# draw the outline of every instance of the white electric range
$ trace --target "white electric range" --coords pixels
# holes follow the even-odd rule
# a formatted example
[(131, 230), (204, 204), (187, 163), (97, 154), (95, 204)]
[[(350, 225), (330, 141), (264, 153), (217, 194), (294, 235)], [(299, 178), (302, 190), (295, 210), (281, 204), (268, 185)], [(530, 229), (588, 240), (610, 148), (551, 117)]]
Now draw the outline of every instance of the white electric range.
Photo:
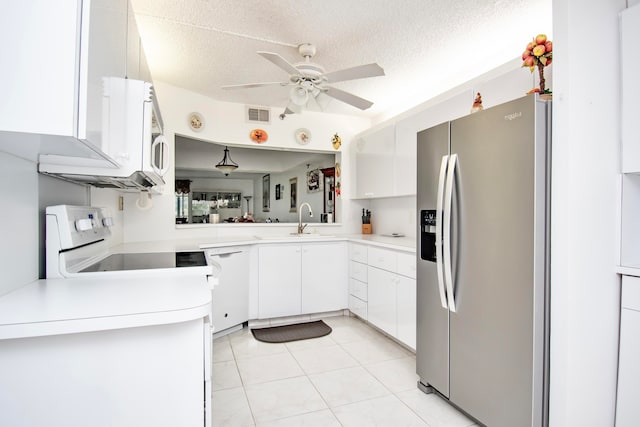
[(104, 208), (81, 206), (59, 205), (46, 207), (46, 278), (64, 278), (100, 276), (105, 277), (133, 277), (145, 275), (177, 276), (206, 282), (206, 277), (213, 274), (212, 267), (208, 264), (203, 250), (185, 251), (159, 251), (122, 253), (113, 250), (111, 227), (114, 225), (114, 220)]

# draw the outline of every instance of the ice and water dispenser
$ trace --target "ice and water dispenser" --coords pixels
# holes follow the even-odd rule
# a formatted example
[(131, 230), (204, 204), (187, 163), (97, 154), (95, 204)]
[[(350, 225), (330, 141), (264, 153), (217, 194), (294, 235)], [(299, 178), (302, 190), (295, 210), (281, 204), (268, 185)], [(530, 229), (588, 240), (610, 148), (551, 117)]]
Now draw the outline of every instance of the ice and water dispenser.
[(420, 251), (421, 259), (434, 262), (436, 261), (436, 210), (420, 210), (420, 223), (421, 227), (420, 234), (421, 247)]

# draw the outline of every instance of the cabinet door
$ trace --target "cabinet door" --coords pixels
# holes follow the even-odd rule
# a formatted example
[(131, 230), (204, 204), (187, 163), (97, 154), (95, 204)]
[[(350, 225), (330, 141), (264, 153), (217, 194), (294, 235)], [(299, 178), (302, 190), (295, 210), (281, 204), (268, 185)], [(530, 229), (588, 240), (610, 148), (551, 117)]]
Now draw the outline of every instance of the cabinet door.
[[(29, 144), (37, 143), (36, 152), (74, 157), (103, 158), (94, 152), (95, 147), (102, 149), (105, 120), (103, 113), (105, 101), (103, 83), (105, 77), (125, 77), (127, 24), (127, 0), (70, 0), (51, 2), (30, 0), (21, 2), (9, 2), (3, 8), (0, 18), (0, 37), (3, 41), (3, 56), (12, 62), (0, 70), (0, 93), (12, 102), (0, 103), (0, 130), (51, 136), (45, 139), (35, 138), (22, 140)], [(18, 149), (16, 155), (25, 156), (25, 149)], [(58, 136), (77, 138), (83, 142), (64, 138)]]
[(640, 172), (640, 137), (637, 130), (637, 121), (640, 116), (640, 107), (637, 102), (640, 97), (640, 81), (637, 75), (637, 71), (640, 66), (640, 58), (637, 54), (637, 44), (640, 37), (640, 4), (623, 10), (620, 15), (621, 49), (621, 71), (622, 87), (621, 94), (622, 100), (621, 119), (622, 135), (622, 172), (627, 173), (635, 173)]
[(419, 114), (400, 121), (396, 124), (395, 131), (395, 154), (393, 159), (394, 165), (394, 195), (398, 196), (415, 195), (417, 191), (417, 135), (418, 131), (422, 130), (424, 122)]
[(622, 276), (622, 297), (618, 375), (617, 403), (616, 414), (616, 427), (628, 427), (640, 425), (640, 407), (637, 403), (640, 399), (640, 342), (638, 338), (640, 334), (640, 278), (628, 276)]
[(301, 250), (300, 245), (270, 245), (259, 248), (259, 290), (258, 315), (260, 319), (275, 317), (297, 315), (301, 313)]
[(638, 426), (640, 422), (640, 409), (638, 402), (640, 399), (640, 391), (639, 387), (640, 381), (640, 342), (638, 338), (640, 335), (640, 312), (628, 309), (621, 309), (621, 316), (620, 346), (619, 363), (619, 376), (617, 400), (616, 421), (616, 427), (627, 427)]
[(76, 102), (78, 55), (76, 48), (78, 44), (80, 23), (79, 14), (82, 5), (77, 1), (36, 2), (32, 1), (25, 2), (4, 2), (0, 16), (0, 37), (3, 41), (2, 52), (4, 65), (0, 69), (0, 89), (4, 102), (0, 102), (0, 130), (7, 131), (62, 135), (74, 135), (74, 106)]
[(416, 346), (416, 280), (405, 276), (397, 276), (397, 338), (410, 347), (415, 350)]
[(355, 144), (355, 166), (356, 172), (355, 193), (357, 198), (368, 198), (387, 197), (393, 195), (393, 166), (392, 161), (394, 154), (394, 126), (390, 125), (360, 138)]
[(348, 305), (347, 297), (348, 293), (347, 250), (345, 242), (320, 243), (306, 244), (302, 246), (302, 313), (315, 313), (345, 309)]
[(127, 14), (127, 0), (91, 0), (88, 18), (84, 13), (81, 29), (80, 75), (78, 109), (78, 126), (77, 135), (79, 139), (87, 140), (105, 152), (109, 152), (106, 129), (109, 119), (105, 117), (106, 109), (104, 94), (105, 90), (105, 78), (112, 77), (124, 78), (126, 74), (127, 62), (127, 29), (128, 25)]
[(389, 334), (395, 337), (397, 334), (396, 303), (397, 305), (397, 285), (396, 280), (397, 276), (393, 273), (373, 267), (368, 267), (368, 304), (367, 311), (368, 321)]

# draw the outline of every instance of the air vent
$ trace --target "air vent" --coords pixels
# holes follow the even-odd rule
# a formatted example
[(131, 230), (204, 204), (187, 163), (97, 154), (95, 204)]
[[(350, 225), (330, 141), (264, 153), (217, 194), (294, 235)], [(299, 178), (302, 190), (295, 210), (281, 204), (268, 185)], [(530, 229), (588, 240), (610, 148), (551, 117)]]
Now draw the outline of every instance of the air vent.
[(270, 123), (270, 109), (259, 107), (255, 107), (247, 106), (246, 109), (247, 114), (246, 116), (248, 122), (263, 123)]

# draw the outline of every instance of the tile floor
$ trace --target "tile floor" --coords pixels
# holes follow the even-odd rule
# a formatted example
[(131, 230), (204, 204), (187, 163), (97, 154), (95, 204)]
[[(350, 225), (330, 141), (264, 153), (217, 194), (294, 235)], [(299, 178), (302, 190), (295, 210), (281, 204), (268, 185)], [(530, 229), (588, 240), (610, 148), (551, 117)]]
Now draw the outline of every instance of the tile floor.
[(261, 427), (304, 426), (308, 427), (357, 426), (394, 426), (467, 427), (475, 424), (434, 394), (427, 395), (416, 389), (415, 355), (400, 346), (355, 317), (339, 316), (322, 319), (334, 329), (330, 335), (321, 338), (280, 344), (267, 344), (255, 340), (247, 328), (213, 340), (213, 427)]

